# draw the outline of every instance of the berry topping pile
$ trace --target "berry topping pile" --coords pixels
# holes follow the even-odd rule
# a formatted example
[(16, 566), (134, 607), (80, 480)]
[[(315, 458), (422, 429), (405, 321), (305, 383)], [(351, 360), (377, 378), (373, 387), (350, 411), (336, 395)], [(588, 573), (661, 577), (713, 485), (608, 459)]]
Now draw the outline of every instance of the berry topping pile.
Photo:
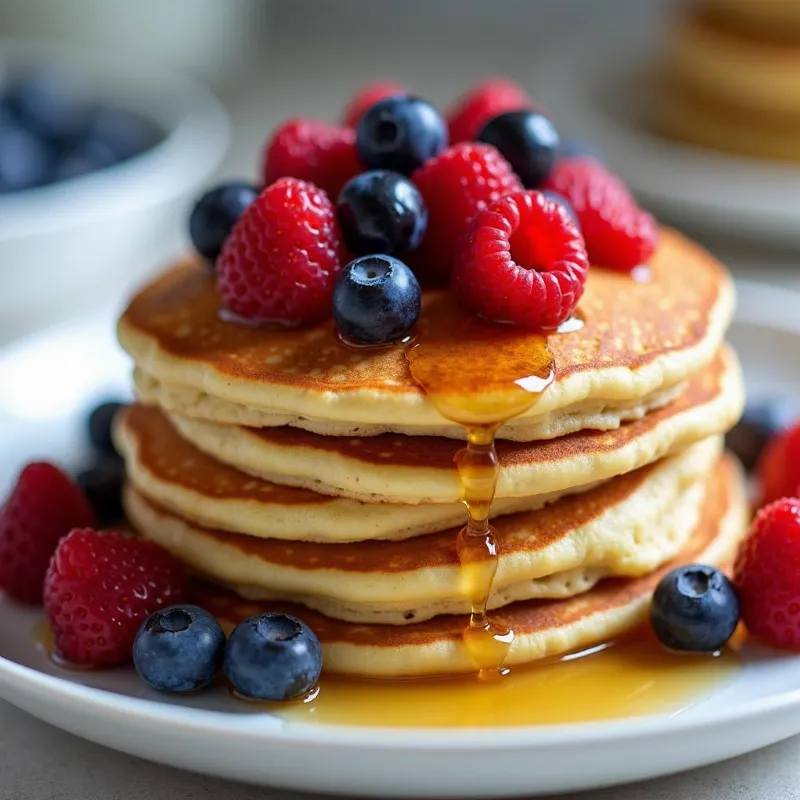
[(493, 78), (481, 82), (472, 87), (454, 106), (447, 114), (450, 142), (455, 143), (475, 140), (482, 129), (491, 119), (503, 113), (531, 109), (535, 106), (532, 100), (520, 86), (504, 78)]
[[(196, 252), (215, 269), (218, 289), (230, 323), (301, 325), (333, 317), (343, 339), (354, 344), (385, 345), (403, 339), (417, 321), (420, 287), (446, 288), (452, 285), (465, 310), (492, 321), (546, 330), (555, 328), (574, 313), (586, 280), (589, 263), (628, 273), (648, 261), (657, 247), (658, 229), (652, 217), (641, 209), (621, 181), (606, 168), (589, 143), (562, 139), (552, 117), (517, 84), (501, 77), (474, 84), (444, 116), (434, 105), (395, 81), (378, 81), (360, 88), (342, 110), (341, 123), (305, 118), (289, 119), (268, 137), (262, 157), (260, 191), (247, 182), (222, 183), (198, 199), (188, 226)], [(389, 270), (364, 284), (360, 265), (336, 283), (349, 261), (375, 258)]]
[(472, 223), (467, 237), (463, 239), (453, 276), (455, 291), (464, 305), (478, 315), (497, 322), (507, 322), (530, 328), (553, 329), (568, 319), (582, 295), (589, 266), (585, 245), (578, 229), (563, 207), (536, 191), (508, 194), (478, 213)]
[(293, 325), (320, 319), (329, 315), (332, 289), (342, 264), (342, 244), (334, 206), (324, 191), (313, 184), (296, 178), (282, 178), (266, 188), (245, 211), (224, 243), (217, 263), (219, 292), (224, 303), (235, 314), (248, 319)]
[(600, 162), (590, 157), (560, 158), (543, 184), (544, 188), (564, 196), (576, 212), (592, 264), (627, 272), (647, 262), (654, 252), (658, 241), (658, 228), (653, 216), (640, 208), (624, 184)]

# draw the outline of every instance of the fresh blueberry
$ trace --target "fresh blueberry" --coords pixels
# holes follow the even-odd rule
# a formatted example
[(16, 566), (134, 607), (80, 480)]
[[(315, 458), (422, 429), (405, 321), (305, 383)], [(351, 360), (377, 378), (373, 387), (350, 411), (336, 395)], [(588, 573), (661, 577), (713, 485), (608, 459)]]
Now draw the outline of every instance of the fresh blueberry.
[(557, 150), (557, 158), (566, 158), (589, 157), (602, 162), (604, 159), (602, 153), (596, 145), (590, 141), (578, 139), (562, 139)]
[(258, 195), (258, 190), (252, 185), (242, 182), (227, 182), (207, 191), (196, 203), (191, 213), (189, 224), (189, 231), (192, 243), (199, 254), (212, 264), (218, 256), (224, 242), (237, 220)]
[(427, 226), (427, 209), (421, 193), (409, 179), (395, 172), (384, 170), (373, 170), (356, 176), (344, 186), (338, 198), (337, 213), (340, 226), (347, 247), (355, 254), (384, 253), (398, 257), (419, 246)]
[(114, 154), (116, 161), (123, 161), (139, 154), (153, 147), (163, 139), (163, 134), (154, 123), (133, 113), (120, 109), (100, 107), (93, 110), (87, 124), (84, 136), (87, 141), (102, 144)]
[(88, 419), (88, 432), (89, 440), (94, 448), (102, 453), (113, 454), (117, 453), (112, 436), (112, 423), (117, 413), (124, 407), (124, 403), (117, 401), (106, 401), (92, 409)]
[(360, 120), (357, 131), (357, 149), (361, 162), (369, 169), (386, 169), (409, 175), (426, 161), (441, 152), (448, 145), (448, 133), (446, 124), (440, 113), (428, 102), (418, 97), (407, 95), (396, 95), (377, 102), (366, 111)]
[(380, 255), (368, 255), (356, 259), (348, 264), (337, 278), (333, 294), (333, 312), (335, 321), (343, 338), (355, 344), (384, 344), (402, 339), (414, 326), (419, 316), (421, 304), (421, 290), (418, 282), (412, 271), (402, 262), (390, 256)]
[(655, 591), (651, 605), (651, 623), (660, 641), (668, 648), (679, 651), (712, 653), (720, 650), (733, 634), (739, 621), (740, 612), (739, 601), (733, 585), (721, 571), (711, 566), (693, 564), (674, 569), (662, 578)]
[(541, 193), (562, 207), (567, 214), (577, 227), (579, 231), (581, 230), (580, 223), (576, 212), (572, 205), (564, 196), (557, 192), (549, 190), (546, 190)]
[(81, 98), (81, 92), (76, 80), (65, 73), (54, 69), (33, 69), (13, 76), (6, 90), (5, 106), (24, 128), (36, 135), (57, 145), (64, 142), (74, 142), (84, 130), (89, 110)]
[(0, 193), (22, 190), (42, 185), (50, 180), (53, 160), (50, 150), (37, 136), (27, 130), (17, 121), (4, 112), (0, 111)]
[(94, 511), (99, 525), (115, 524), (124, 519), (124, 512), (122, 504), (122, 493), (125, 476), (125, 468), (123, 460), (115, 455), (104, 455), (88, 468), (77, 473), (75, 480), (87, 498)]
[(554, 164), (560, 140), (558, 133), (552, 122), (543, 114), (530, 110), (521, 110), (501, 114), (489, 120), (479, 133), (477, 140), (495, 146), (507, 160), (527, 188), (536, 188), (546, 179)]
[(751, 470), (755, 465), (761, 453), (772, 438), (793, 425), (797, 417), (796, 405), (786, 398), (772, 398), (748, 403), (743, 416), (739, 423), (726, 436), (726, 447), (737, 455), (747, 469)]
[(119, 160), (114, 152), (104, 142), (88, 139), (82, 141), (74, 148), (64, 153), (58, 160), (54, 169), (54, 179), (58, 181), (79, 177), (113, 165)]
[(322, 650), (318, 639), (308, 626), (295, 617), (280, 613), (264, 613), (241, 622), (230, 635), (225, 651), (224, 671), (234, 690), (243, 697), (274, 701), (286, 701), (305, 695), (314, 687), (318, 680), (322, 669)]
[(157, 690), (178, 693), (194, 692), (208, 686), (215, 678), (221, 667), (225, 651), (225, 635), (220, 625), (212, 615), (197, 606), (172, 606), (153, 613), (142, 624), (135, 638), (133, 648), (133, 662), (137, 672), (144, 681)]

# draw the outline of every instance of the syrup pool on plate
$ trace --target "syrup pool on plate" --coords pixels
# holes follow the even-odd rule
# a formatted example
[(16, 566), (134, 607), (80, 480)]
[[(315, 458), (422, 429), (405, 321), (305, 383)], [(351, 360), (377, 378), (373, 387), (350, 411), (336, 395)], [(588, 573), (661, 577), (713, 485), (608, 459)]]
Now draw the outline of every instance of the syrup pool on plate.
[(269, 705), (267, 709), (292, 722), (407, 727), (503, 727), (588, 722), (654, 714), (678, 714), (705, 698), (736, 675), (741, 665), (736, 649), (729, 647), (719, 656), (666, 653), (649, 630), (643, 630), (623, 640), (528, 667), (516, 668), (501, 680), (477, 682), (472, 675), (456, 678), (392, 680), (364, 680), (324, 677), (320, 682), (318, 695), (311, 704)]
[(458, 535), (458, 551), (461, 563), (463, 592), (471, 604), (470, 621), (464, 633), (464, 642), (482, 675), (489, 678), (501, 669), (513, 642), (513, 631), (492, 625), (486, 609), (497, 567), (496, 537), (489, 518), (499, 473), (494, 435), (505, 422), (528, 411), (555, 378), (555, 363), (545, 335), (487, 322), (464, 313), (450, 296), (435, 298), (421, 318), (415, 342), (405, 350), (412, 377), (444, 417), (462, 426), (466, 432), (468, 445), (455, 456), (469, 521)]

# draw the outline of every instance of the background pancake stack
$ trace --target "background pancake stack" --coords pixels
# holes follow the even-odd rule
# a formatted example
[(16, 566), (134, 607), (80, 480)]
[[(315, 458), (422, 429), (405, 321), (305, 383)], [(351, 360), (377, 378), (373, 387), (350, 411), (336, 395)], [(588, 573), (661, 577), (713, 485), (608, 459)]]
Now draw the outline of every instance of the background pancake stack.
[[(260, 610), (279, 608), (305, 618), (321, 638), (328, 671), (375, 676), (400, 676), (472, 671), (476, 668), (461, 638), (470, 607), (463, 590), (455, 537), (465, 520), (459, 476), (453, 460), (464, 431), (443, 418), (410, 376), (404, 344), (377, 350), (351, 349), (336, 339), (331, 323), (291, 330), (249, 327), (222, 317), (213, 278), (200, 264), (185, 262), (168, 271), (135, 298), (119, 323), (120, 341), (134, 359), (140, 402), (117, 418), (115, 436), (127, 465), (126, 509), (141, 534), (162, 543), (207, 579), (197, 600), (231, 623)], [(660, 247), (642, 280), (594, 267), (579, 309), (580, 322), (548, 338), (557, 376), (533, 408), (499, 429), (500, 477), (492, 516), (498, 535), (499, 564), (489, 604), (493, 618), (517, 634), (505, 664), (518, 665), (615, 637), (644, 619), (652, 588), (667, 568), (687, 561), (727, 564), (746, 525), (746, 506), (739, 468), (722, 453), (722, 435), (737, 421), (744, 397), (736, 355), (722, 343), (733, 309), (733, 288), (725, 270), (705, 252), (673, 232), (663, 231)], [(426, 295), (416, 337), (424, 344), (455, 309), (446, 295)], [(475, 389), (504, 352), (490, 341), (469, 346)], [(523, 332), (510, 344), (525, 347)]]
[(659, 130), (673, 138), (727, 152), (794, 162), (800, 161), (800, 2), (796, 0), (702, 0), (691, 5), (669, 42), (662, 85), (655, 94), (655, 122)]

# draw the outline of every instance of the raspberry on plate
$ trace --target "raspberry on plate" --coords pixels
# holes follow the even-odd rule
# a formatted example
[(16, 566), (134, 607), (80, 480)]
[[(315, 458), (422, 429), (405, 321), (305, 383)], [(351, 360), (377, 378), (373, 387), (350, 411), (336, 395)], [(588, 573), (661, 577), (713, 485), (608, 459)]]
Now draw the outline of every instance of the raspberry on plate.
[(89, 502), (76, 484), (58, 468), (48, 463), (31, 463), (23, 469), (14, 488), (0, 511), (0, 588), (16, 600), (33, 604), (41, 602), (43, 581), (51, 557), (60, 539), (68, 534), (72, 528), (94, 525), (95, 517)]
[(784, 498), (773, 503), (760, 511), (740, 549), (735, 566), (734, 580), (739, 594), (743, 621), (749, 633), (766, 644), (781, 648), (800, 649), (800, 498)]
[(800, 424), (795, 426), (772, 438), (761, 454), (756, 464), (756, 474), (759, 492), (759, 505), (768, 504), (781, 498), (800, 496)]
[(354, 130), (314, 119), (296, 118), (286, 122), (275, 131), (267, 144), (263, 154), (262, 169), (263, 184), (268, 186), (282, 177), (292, 177), (313, 183), (326, 192), (334, 202), (344, 184), (363, 169), (356, 151), (356, 135)]
[(640, 208), (622, 181), (597, 160), (589, 157), (561, 158), (555, 165), (541, 188), (559, 193), (569, 201), (577, 214), (592, 264), (627, 272), (647, 262), (655, 250), (658, 239), (658, 227), (653, 217)]
[(454, 288), (462, 304), (474, 313), (492, 321), (510, 323), (530, 328), (553, 329), (568, 319), (575, 309), (584, 289), (589, 263), (584, 243), (579, 231), (562, 206), (535, 190), (511, 194), (493, 203), (476, 216), (462, 245), (453, 274)]
[(513, 192), (521, 191), (523, 187), (510, 165), (493, 146), (477, 143), (462, 143), (450, 147), (415, 171), (412, 178), (422, 194), (428, 210), (428, 227), (420, 247), (409, 258), (418, 276), (423, 283), (447, 284), (453, 269), (457, 249), (475, 215), (489, 204)]
[(254, 321), (269, 321), (292, 325), (322, 319), (331, 313), (330, 304), (334, 283), (342, 265), (342, 244), (334, 206), (323, 191), (312, 184), (292, 178), (284, 178), (266, 188), (244, 213), (225, 242), (217, 264), (217, 284), (223, 303), (236, 315)]
[(90, 529), (76, 529), (61, 541), (52, 558), (45, 580), (45, 611), (53, 632), (57, 653), (70, 663), (96, 667), (109, 666), (129, 661), (132, 656), (132, 647), (138, 628), (148, 616), (159, 609), (185, 600), (186, 582), (183, 566), (168, 552), (156, 544), (119, 532), (100, 532)]
[(458, 99), (447, 115), (451, 144), (474, 140), (485, 124), (495, 116), (507, 112), (533, 108), (535, 103), (520, 86), (506, 78), (493, 78), (475, 84), (465, 95)]
[(356, 128), (365, 111), (370, 107), (381, 100), (395, 95), (407, 93), (407, 88), (396, 81), (385, 80), (372, 82), (364, 86), (355, 94), (347, 105), (343, 114), (342, 122), (345, 126)]

